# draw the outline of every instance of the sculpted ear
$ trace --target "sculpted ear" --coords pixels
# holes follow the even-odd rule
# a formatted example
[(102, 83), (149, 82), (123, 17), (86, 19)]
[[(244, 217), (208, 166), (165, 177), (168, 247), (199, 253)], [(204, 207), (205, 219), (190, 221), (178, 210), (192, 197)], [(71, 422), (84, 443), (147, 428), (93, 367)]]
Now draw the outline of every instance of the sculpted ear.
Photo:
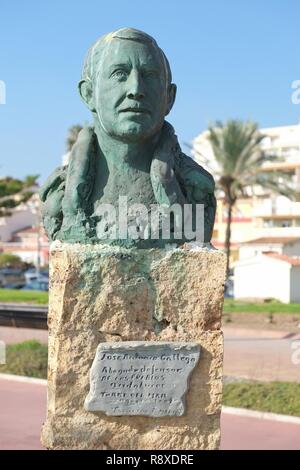
[(95, 111), (93, 97), (93, 93), (92, 84), (90, 80), (84, 79), (86, 80), (81, 80), (78, 85), (80, 95), (82, 99), (90, 110), (93, 112)]
[(172, 108), (174, 104), (176, 96), (177, 88), (177, 86), (176, 85), (172, 83), (169, 87), (168, 92), (168, 99), (166, 115), (168, 115)]

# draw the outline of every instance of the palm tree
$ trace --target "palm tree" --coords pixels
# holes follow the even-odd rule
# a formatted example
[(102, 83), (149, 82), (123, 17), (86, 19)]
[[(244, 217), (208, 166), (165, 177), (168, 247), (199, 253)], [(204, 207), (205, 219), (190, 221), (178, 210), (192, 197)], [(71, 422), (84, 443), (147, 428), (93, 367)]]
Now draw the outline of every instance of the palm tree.
[[(259, 132), (258, 125), (251, 121), (229, 120), (224, 124), (218, 121), (208, 127), (208, 140), (211, 146), (218, 171), (213, 170), (216, 181), (217, 188), (223, 193), (226, 206), (227, 206), (227, 221), (225, 241), (225, 249), (227, 257), (227, 276), (229, 273), (229, 267), (231, 248), (231, 232), (232, 212), (238, 198), (245, 196), (245, 192), (250, 190), (252, 195), (257, 187), (268, 189), (291, 198), (294, 196), (294, 192), (291, 188), (287, 179), (287, 175), (281, 172), (259, 172), (263, 163), (281, 159), (273, 155), (266, 155), (262, 148), (261, 143), (265, 136)], [(204, 156), (194, 149), (202, 161)], [(206, 159), (204, 162), (211, 168), (211, 162)]]
[(82, 129), (83, 127), (79, 124), (75, 124), (68, 129), (68, 132), (66, 140), (66, 153), (63, 157), (63, 166), (68, 165), (71, 153), (72, 148), (76, 141), (79, 133)]
[(68, 133), (66, 141), (67, 152), (70, 152), (77, 139), (78, 135), (82, 128), (83, 127), (79, 124), (77, 124), (72, 126), (68, 129)]

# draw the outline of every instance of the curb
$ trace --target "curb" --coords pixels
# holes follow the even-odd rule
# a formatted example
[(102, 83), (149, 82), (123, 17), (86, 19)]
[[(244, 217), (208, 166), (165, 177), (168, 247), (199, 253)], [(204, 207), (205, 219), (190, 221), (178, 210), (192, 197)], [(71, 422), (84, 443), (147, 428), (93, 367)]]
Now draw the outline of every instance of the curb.
[(18, 382), (35, 384), (47, 386), (47, 380), (43, 379), (28, 377), (9, 374), (0, 373), (0, 379), (14, 381)]
[(300, 417), (298, 417), (287, 415), (278, 414), (267, 412), (257, 411), (240, 408), (236, 408), (232, 407), (222, 406), (222, 413), (244, 417), (248, 417), (271, 421), (282, 422), (292, 424), (300, 425)]
[[(300, 417), (285, 415), (278, 414), (267, 412), (257, 411), (240, 408), (230, 407), (226, 406), (222, 406), (222, 413), (227, 414), (244, 417), (253, 418), (271, 421), (282, 422), (292, 424), (300, 425)], [(41, 385), (46, 386), (48, 380), (35, 378), (21, 376), (10, 374), (6, 374), (0, 373), (0, 380), (7, 380), (19, 382), (24, 383), (28, 383)]]
[(228, 326), (223, 325), (222, 329), (223, 331), (225, 340), (229, 341), (232, 340), (240, 340), (245, 339), (249, 340), (253, 339), (258, 340), (274, 340), (294, 339), (300, 339), (300, 332), (293, 332), (277, 330), (261, 330), (252, 328), (248, 328)]

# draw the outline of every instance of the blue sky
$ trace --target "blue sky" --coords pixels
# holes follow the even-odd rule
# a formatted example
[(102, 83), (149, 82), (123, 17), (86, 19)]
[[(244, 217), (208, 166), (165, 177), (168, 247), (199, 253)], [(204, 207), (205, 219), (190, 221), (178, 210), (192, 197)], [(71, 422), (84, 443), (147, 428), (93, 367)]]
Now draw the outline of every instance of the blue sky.
[(174, 80), (178, 87), (177, 100), (168, 120), (174, 125), (183, 146), (203, 130), (211, 120), (233, 118), (254, 119), (263, 127), (299, 123), (300, 107), (291, 103), (291, 82), (300, 78), (299, 55), (300, 33), (300, 0), (219, 0), (215, 1), (191, 0), (112, 0), (50, 0), (41, 2), (37, 0), (0, 0), (0, 79), (6, 83), (6, 105), (0, 105), (0, 176), (11, 175), (17, 177), (38, 173), (41, 181), (58, 165), (64, 152), (67, 129), (73, 124), (88, 122), (90, 117), (77, 92), (77, 83), (86, 51), (99, 36), (121, 27), (130, 26), (143, 30), (153, 35), (170, 60)]

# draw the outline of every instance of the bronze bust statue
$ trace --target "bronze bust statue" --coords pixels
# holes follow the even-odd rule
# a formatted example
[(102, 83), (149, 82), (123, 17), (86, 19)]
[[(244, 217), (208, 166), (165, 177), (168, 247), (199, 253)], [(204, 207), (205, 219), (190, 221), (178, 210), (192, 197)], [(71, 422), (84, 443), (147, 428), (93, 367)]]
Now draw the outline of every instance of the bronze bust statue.
[(54, 171), (41, 189), (42, 208), (44, 224), (50, 239), (76, 243), (112, 243), (127, 246), (148, 247), (163, 246), (167, 242), (184, 243), (188, 239), (183, 235), (178, 237), (175, 232), (175, 222), (171, 220), (171, 234), (167, 241), (160, 236), (142, 236), (146, 232), (139, 209), (131, 212), (129, 223), (137, 219), (135, 213), (139, 214), (141, 236), (135, 237), (128, 234), (121, 237), (121, 231), (113, 216), (120, 213), (120, 198), (126, 201), (126, 207), (145, 208), (148, 213), (155, 206), (161, 207), (163, 211), (171, 208), (189, 206), (193, 212), (197, 205), (202, 205), (204, 217), (203, 242), (209, 242), (212, 236), (216, 207), (213, 176), (182, 152), (173, 128), (165, 119), (172, 108), (176, 95), (176, 86), (173, 82), (168, 60), (153, 38), (143, 32), (129, 28), (124, 28), (100, 38), (88, 52), (79, 84), (80, 95), (93, 116), (93, 125), (84, 128), (80, 133), (71, 153), (69, 164)]

